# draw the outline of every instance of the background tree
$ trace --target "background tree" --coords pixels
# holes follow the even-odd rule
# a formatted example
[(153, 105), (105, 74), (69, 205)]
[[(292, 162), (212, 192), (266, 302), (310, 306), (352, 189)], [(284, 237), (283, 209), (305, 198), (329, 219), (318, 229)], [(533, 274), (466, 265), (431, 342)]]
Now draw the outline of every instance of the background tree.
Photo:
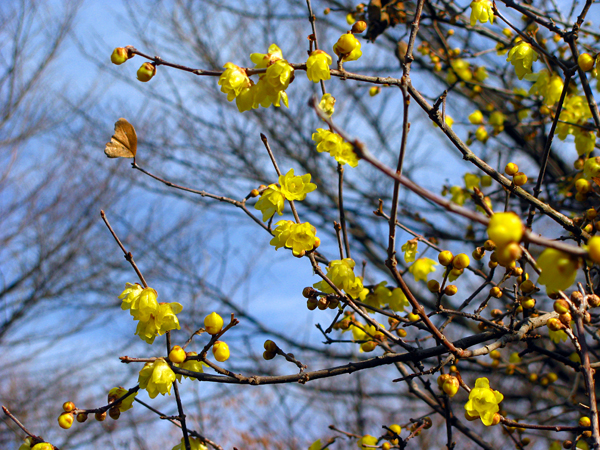
[[(264, 134), (284, 174), (292, 166), (297, 174), (310, 173), (318, 189), (297, 205), (301, 218), (318, 228), (320, 264), (340, 257), (333, 221), (343, 223), (339, 247), (354, 259), (371, 296), (354, 301), (353, 329), (364, 328), (368, 317), (405, 333), (364, 336), (329, 329), (345, 317), (334, 310), (312, 312), (325, 334), (311, 339), (289, 332), (291, 326), (302, 328), (297, 318), (302, 288), (316, 282), (306, 258), (290, 261), (290, 253), (281, 249), (274, 257), (265, 244), (272, 238), (228, 203), (163, 186), (140, 173), (94, 160), (94, 177), (115, 169), (121, 178), (108, 216), (150, 283), (164, 298), (185, 304), (184, 332), (172, 335), (184, 342), (209, 312), (234, 313), (242, 322), (225, 335), (234, 356), (225, 366), (235, 373), (273, 376), (292, 373), (289, 361), (260, 361), (261, 343), (268, 337), (309, 366), (308, 371), (358, 361), (370, 370), (297, 385), (251, 390), (203, 383), (194, 403), (185, 381), (181, 390), (190, 426), (219, 446), (237, 442), (241, 448), (304, 448), (315, 439), (336, 436), (337, 447), (355, 445), (351, 436), (382, 435), (379, 426), (397, 423), (422, 431), (427, 414), (434, 426), (415, 437), (405, 431), (400, 435), (409, 446), (445, 445), (458, 448), (524, 445), (529, 438), (542, 448), (567, 435), (546, 429), (562, 425), (572, 440), (586, 430), (577, 425), (578, 416), (597, 414), (588, 410), (594, 390), (591, 368), (569, 359), (583, 339), (585, 314), (572, 313), (577, 322), (570, 340), (552, 343), (544, 326), (554, 316), (551, 299), (535, 293), (536, 307), (518, 311), (519, 300), (528, 301), (519, 267), (535, 281), (533, 260), (520, 257), (516, 271), (472, 260), (468, 270), (455, 283), (459, 292), (453, 296), (441, 267), (432, 275), (446, 294), (435, 295), (405, 270), (412, 264), (398, 257), (400, 274), (393, 269), (394, 254), (407, 240), (417, 237), (420, 258), (444, 249), (479, 257), (487, 237), (485, 215), (477, 215), (474, 208), (515, 211), (532, 230), (560, 241), (538, 240), (530, 233), (522, 244), (537, 257), (544, 246), (557, 247), (579, 258), (586, 253), (559, 241), (585, 242), (594, 229), (596, 195), (580, 175), (600, 122), (586, 73), (575, 64), (583, 50), (595, 58), (595, 32), (584, 23), (591, 1), (577, 9), (502, 3), (491, 26), (487, 1), (461, 6), (448, 2), (374, 2), (361, 6), (326, 1), (315, 6), (319, 46), (334, 57), (331, 47), (349, 27), (344, 20), (365, 19), (373, 45), (362, 41), (362, 58), (345, 64), (325, 85), (337, 99), (333, 129), (351, 141), (356, 137), (368, 146), (357, 169), (340, 166), (330, 157), (317, 153), (310, 135), (325, 124), (307, 102), (318, 86), (304, 79), (301, 65), (296, 66), (296, 79), (287, 90), (291, 108), (261, 108), (241, 113), (226, 101), (215, 80), (167, 69), (159, 58), (156, 78), (143, 86), (132, 76), (140, 57), (117, 69), (106, 67), (106, 46), (85, 43), (89, 56), (129, 85), (126, 105), (115, 108), (114, 120), (126, 109), (140, 112), (126, 116), (136, 125), (140, 139), (137, 166), (167, 181), (240, 201), (257, 186), (278, 182), (259, 133)], [(159, 2), (151, 10), (144, 4), (127, 3), (129, 28), (137, 31), (136, 48), (142, 53), (203, 70), (221, 71), (225, 61), (251, 67), (248, 55), (277, 43), (288, 61), (300, 64), (307, 59), (306, 36), (311, 33), (304, 2), (253, 4)], [(503, 425), (490, 429), (461, 419), (468, 396), (464, 391), (451, 400), (430, 383), (453, 364), (467, 386), (486, 390), (474, 380), (485, 376), (503, 395)], [(397, 287), (425, 308), (406, 315), (391, 309), (379, 282)], [(131, 275), (108, 249), (106, 231), (92, 268), (99, 270), (101, 261), (111, 262), (113, 270), (96, 273), (131, 281)], [(88, 112), (69, 128), (74, 136), (101, 123), (110, 131), (105, 104), (101, 122)], [(588, 347), (579, 349), (579, 356), (594, 355), (595, 315), (586, 326)], [(214, 396), (231, 398), (233, 408), (204, 415), (205, 405), (215, 405)], [(523, 176), (502, 173), (507, 162), (514, 162), (533, 180), (519, 188)], [(374, 345), (376, 353), (407, 354), (376, 361), (357, 351)], [(108, 278), (99, 278), (85, 291), (107, 295)], [(537, 82), (518, 76), (532, 57)], [(594, 290), (586, 266), (579, 273), (589, 295)], [(520, 46), (530, 46), (512, 54), (513, 66), (498, 54)], [(461, 340), (454, 348), (435, 338), (439, 328), (450, 341)], [(371, 155), (390, 169), (385, 174), (370, 165)], [(401, 167), (403, 188), (394, 188), (394, 169)], [(91, 427), (79, 427), (82, 447), (88, 439)], [(514, 431), (513, 419), (519, 419), (533, 426)], [(334, 434), (324, 428), (330, 423), (345, 432)], [(451, 194), (451, 204), (430, 192)], [(407, 189), (411, 180), (429, 191)], [(111, 192), (95, 181), (97, 195)], [(572, 136), (562, 146), (553, 135)], [(122, 374), (115, 374), (113, 383), (126, 385)], [(257, 398), (265, 405), (252, 417)], [(224, 382), (207, 373), (198, 379)], [(423, 348), (438, 348), (427, 360)], [(399, 230), (387, 222), (397, 215)], [(147, 345), (133, 348), (148, 356)], [(176, 415), (173, 401), (164, 406)], [(388, 383), (395, 378), (405, 378), (405, 383)], [(240, 424), (232, 436), (230, 423)], [(148, 208), (147, 191), (155, 206)], [(598, 439), (596, 424), (591, 442)]]

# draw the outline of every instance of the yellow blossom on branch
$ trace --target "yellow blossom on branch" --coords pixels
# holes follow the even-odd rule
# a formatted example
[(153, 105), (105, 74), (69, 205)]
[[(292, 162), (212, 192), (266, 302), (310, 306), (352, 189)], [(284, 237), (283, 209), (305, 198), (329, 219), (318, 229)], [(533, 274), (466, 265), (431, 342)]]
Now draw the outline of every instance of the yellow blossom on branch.
[(276, 213), (282, 216), (285, 203), (285, 198), (280, 187), (274, 184), (270, 184), (261, 194), (260, 198), (256, 203), (254, 207), (263, 213), (263, 222), (268, 221)]
[(490, 388), (488, 379), (484, 377), (476, 379), (475, 387), (470, 391), (469, 399), (464, 408), (469, 416), (474, 417), (479, 417), (485, 426), (489, 426), (493, 424), (494, 416), (499, 410), (499, 404), (504, 398), (501, 393)]
[[(128, 393), (128, 390), (122, 387), (115, 387), (109, 390), (108, 397), (108, 402), (111, 403), (116, 400)], [(132, 408), (133, 402), (138, 392), (133, 393), (117, 404), (118, 409), (122, 412), (126, 411)]]
[(490, 24), (493, 24), (494, 16), (492, 8), (492, 2), (489, 0), (473, 0), (470, 6), (471, 7), (470, 24), (473, 27), (478, 21), (482, 23), (490, 22)]
[(312, 52), (307, 61), (307, 76), (310, 81), (317, 83), (322, 80), (328, 80), (331, 78), (329, 66), (332, 64), (332, 58), (325, 52), (321, 50), (316, 50)]
[(312, 251), (320, 245), (320, 239), (316, 237), (316, 228), (307, 222), (299, 224), (289, 221), (284, 220), (278, 222), (277, 226), (273, 232), (274, 237), (269, 243), (275, 246), (276, 250), (282, 247), (290, 248), (295, 256), (299, 257), (304, 255), (307, 251)]
[(537, 61), (538, 55), (531, 45), (526, 42), (522, 41), (511, 49), (508, 55), (507, 59), (514, 67), (517, 75), (519, 79), (523, 79), (525, 75), (532, 72), (532, 65), (534, 61)]
[(567, 289), (574, 283), (579, 266), (579, 262), (578, 258), (572, 257), (568, 254), (552, 248), (548, 248), (542, 252), (537, 261), (538, 265), (542, 271), (538, 280), (539, 284), (546, 286), (546, 291), (549, 293)]
[(413, 263), (409, 268), (409, 272), (414, 275), (415, 281), (421, 281), (419, 280), (427, 281), (428, 274), (433, 272), (436, 270), (434, 266), (438, 265), (436, 262), (428, 258), (420, 258)]
[(404, 258), (405, 262), (414, 262), (416, 257), (418, 244), (418, 240), (416, 239), (412, 239), (408, 241), (401, 247), (401, 249), (404, 253)]
[(282, 51), (276, 44), (272, 44), (268, 49), (268, 54), (252, 53), (250, 56), (251, 61), (255, 64), (255, 69), (266, 68), (275, 61), (283, 59)]
[(333, 115), (335, 108), (336, 99), (331, 94), (327, 93), (322, 96), (322, 97), (319, 103), (318, 107), (323, 113), (329, 117)]
[(300, 201), (305, 199), (307, 194), (315, 190), (317, 187), (314, 183), (310, 183), (311, 178), (311, 174), (307, 174), (300, 176), (294, 176), (294, 168), (291, 168), (286, 175), (279, 176), (279, 183), (281, 187), (281, 192), (287, 200), (293, 201), (296, 200)]
[(317, 152), (326, 152), (336, 159), (337, 162), (343, 165), (347, 163), (352, 167), (356, 167), (358, 164), (358, 159), (351, 144), (347, 142), (345, 142), (341, 136), (328, 130), (318, 128), (316, 133), (312, 133), (312, 139), (317, 143)]
[(342, 61), (352, 61), (356, 60), (362, 56), (361, 45), (357, 38), (351, 33), (348, 33), (341, 36), (333, 47), (334, 54), (335, 52)]
[(222, 73), (217, 84), (221, 86), (221, 91), (227, 95), (227, 100), (231, 101), (242, 93), (242, 91), (250, 86), (250, 81), (245, 71), (231, 62), (228, 62), (223, 66), (226, 70)]
[[(189, 437), (190, 446), (190, 450), (208, 450), (208, 449), (202, 442), (199, 438), (191, 437)], [(180, 444), (179, 444), (175, 446), (170, 450), (186, 450), (186, 446), (185, 443), (184, 438), (181, 438)]]
[(156, 336), (162, 335), (168, 331), (175, 329), (180, 329), (180, 325), (176, 314), (180, 313), (183, 309), (182, 305), (176, 302), (170, 303), (160, 303), (156, 311), (145, 320), (140, 320), (138, 323), (135, 334), (149, 344), (153, 343)]
[(176, 379), (175, 374), (164, 359), (160, 358), (152, 362), (147, 362), (139, 373), (138, 382), (141, 388), (146, 390), (151, 398), (155, 398), (159, 393), (163, 395), (169, 394), (174, 380)]
[[(344, 291), (353, 298), (358, 298), (365, 299), (368, 291), (363, 285), (361, 279), (354, 274), (355, 261), (350, 258), (346, 258), (341, 260), (334, 260), (329, 262), (326, 275), (328, 279), (332, 281), (337, 288)], [(324, 280), (312, 285), (320, 291), (327, 294), (335, 292), (333, 288)]]

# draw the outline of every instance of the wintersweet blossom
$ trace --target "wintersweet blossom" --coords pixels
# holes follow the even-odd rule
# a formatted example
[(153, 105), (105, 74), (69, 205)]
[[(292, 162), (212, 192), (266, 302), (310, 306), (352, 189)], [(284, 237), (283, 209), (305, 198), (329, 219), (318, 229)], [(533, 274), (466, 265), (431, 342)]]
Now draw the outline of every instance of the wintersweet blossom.
[[(341, 260), (333, 260), (328, 264), (326, 275), (328, 279), (332, 281), (337, 288), (344, 291), (353, 298), (358, 298), (365, 299), (368, 291), (363, 285), (361, 279), (354, 274), (355, 261), (350, 258), (346, 258)], [(327, 294), (336, 292), (325, 280), (323, 280), (312, 285), (320, 291)]]
[(574, 131), (575, 139), (575, 144), (576, 150), (579, 156), (587, 156), (595, 149), (596, 134), (591, 131), (578, 128)]
[(473, 0), (470, 6), (471, 7), (470, 24), (473, 27), (477, 22), (486, 23), (489, 19), (490, 24), (493, 24), (494, 16), (492, 8), (492, 2), (489, 0)]
[(549, 293), (567, 289), (574, 283), (579, 266), (579, 262), (578, 258), (572, 257), (568, 254), (552, 248), (548, 248), (542, 252), (537, 261), (538, 265), (541, 269), (541, 273), (538, 279), (538, 283), (546, 286), (546, 291)]
[(316, 236), (316, 228), (307, 222), (299, 224), (289, 221), (284, 220), (278, 222), (277, 226), (273, 232), (274, 237), (269, 243), (275, 246), (276, 250), (282, 247), (286, 247), (292, 249), (294, 256), (302, 256), (308, 251), (312, 251), (320, 245), (320, 240)]
[(534, 61), (537, 61), (538, 57), (537, 53), (529, 43), (522, 41), (512, 48), (509, 53), (507, 59), (514, 67), (517, 75), (520, 80), (527, 74), (532, 72), (532, 65)]
[(256, 69), (262, 68), (266, 68), (275, 61), (283, 59), (282, 50), (275, 44), (270, 45), (267, 54), (253, 53), (250, 56), (251, 61), (255, 64)]
[(404, 258), (405, 262), (414, 262), (416, 257), (418, 244), (418, 240), (416, 239), (412, 239), (408, 241), (401, 247), (401, 249), (404, 253)]
[[(378, 440), (379, 439), (375, 437), (370, 435), (365, 435), (357, 441), (357, 445), (359, 449), (364, 450), (370, 450), (372, 447), (377, 445)], [(370, 447), (365, 447), (368, 446)]]
[(560, 330), (554, 331), (550, 329), (547, 331), (549, 332), (549, 336), (552, 341), (557, 344), (561, 342), (562, 341), (567, 341), (568, 337), (564, 330)]
[(504, 398), (501, 393), (490, 388), (488, 379), (484, 377), (476, 380), (475, 386), (471, 391), (469, 395), (469, 399), (464, 408), (469, 416), (474, 417), (480, 417), (480, 418), (484, 425), (489, 426), (493, 424), (494, 415), (499, 411), (499, 404)]
[(366, 297), (365, 302), (367, 304), (375, 307), (380, 308), (384, 305), (388, 304), (389, 300), (391, 296), (391, 290), (386, 287), (387, 281), (383, 281), (376, 285), (373, 289)]
[(331, 94), (327, 93), (322, 96), (322, 97), (319, 103), (318, 108), (326, 115), (330, 118), (333, 114), (335, 110), (335, 106), (336, 100)]
[[(199, 438), (191, 437), (189, 437), (190, 446), (190, 450), (208, 450), (208, 448), (201, 442)], [(184, 438), (181, 438), (180, 444), (177, 445), (172, 448), (172, 450), (186, 450), (185, 442)]]
[(409, 268), (409, 272), (413, 274), (415, 281), (421, 281), (419, 280), (427, 281), (428, 274), (433, 272), (436, 270), (434, 266), (438, 265), (436, 262), (428, 258), (418, 258)]
[[(180, 368), (194, 372), (203, 373), (203, 363), (200, 361), (194, 359), (190, 359), (178, 365)], [(197, 352), (190, 352), (186, 353), (186, 357), (197, 356)], [(177, 374), (177, 381), (181, 381), (182, 374)], [(197, 378), (189, 377), (186, 374), (182, 376), (187, 379), (188, 378), (195, 379)]]
[(325, 52), (321, 50), (316, 50), (312, 52), (307, 61), (307, 76), (310, 81), (317, 83), (322, 80), (328, 80), (331, 78), (329, 66), (332, 64), (332, 58)]
[(221, 87), (221, 91), (227, 95), (227, 100), (231, 101), (242, 93), (242, 91), (250, 86), (250, 81), (245, 71), (241, 68), (231, 62), (227, 62), (223, 67), (226, 69), (220, 77), (218, 83)]
[(334, 52), (343, 61), (352, 61), (356, 60), (362, 56), (361, 45), (360, 41), (351, 33), (348, 33), (341, 36), (333, 47)]
[(261, 77), (261, 81), (266, 82), (270, 94), (274, 95), (279, 92), (286, 90), (290, 83), (294, 78), (294, 70), (286, 60), (278, 60), (270, 65), (267, 69), (265, 75)]
[(403, 312), (407, 306), (411, 305), (410, 304), (406, 296), (401, 288), (396, 288), (392, 290), (391, 295), (389, 299), (389, 307), (394, 311), (399, 312)]
[(326, 152), (336, 159), (337, 162), (343, 165), (347, 163), (352, 167), (356, 167), (358, 164), (358, 159), (351, 144), (345, 142), (341, 136), (328, 130), (318, 128), (316, 133), (312, 133), (312, 139), (317, 143), (317, 152)]
[(263, 216), (263, 222), (268, 221), (276, 213), (281, 216), (283, 213), (285, 202), (285, 197), (280, 187), (274, 184), (270, 184), (261, 194), (261, 198), (256, 202), (254, 208), (262, 212)]
[(156, 312), (158, 308), (157, 293), (154, 289), (148, 287), (141, 290), (138, 295), (134, 297), (130, 303), (125, 302), (130, 298), (129, 294), (124, 300), (121, 306), (122, 310), (130, 309), (130, 313), (134, 319), (144, 321), (148, 320), (150, 316)]
[[(128, 390), (122, 387), (115, 387), (109, 390), (108, 397), (108, 402), (111, 403), (119, 398), (123, 397), (124, 395), (128, 393)], [(118, 409), (122, 412), (126, 411), (132, 408), (134, 400), (138, 392), (133, 393), (117, 404)]]
[(138, 382), (141, 388), (147, 390), (148, 394), (151, 398), (155, 398), (159, 393), (163, 395), (170, 394), (171, 387), (176, 378), (175, 374), (164, 359), (160, 358), (152, 362), (147, 362), (139, 373)]
[(158, 306), (157, 310), (146, 320), (140, 320), (138, 323), (135, 334), (145, 341), (149, 344), (153, 343), (156, 336), (162, 335), (168, 331), (175, 329), (180, 329), (179, 321), (176, 315), (181, 312), (183, 308), (181, 304), (176, 302), (167, 303), (161, 302)]
[(529, 74), (525, 76), (526, 80), (535, 82), (529, 90), (529, 95), (541, 95), (544, 99), (544, 103), (548, 106), (553, 106), (560, 98), (564, 85), (562, 78), (556, 74), (552, 75), (550, 73), (547, 69), (542, 69), (541, 72)]
[(512, 242), (519, 242), (523, 235), (523, 225), (518, 215), (513, 212), (506, 212), (504, 213), (495, 213), (489, 221), (487, 232), (490, 239), (499, 247), (503, 247)]
[(307, 174), (299, 176), (294, 176), (294, 170), (292, 167), (285, 175), (279, 176), (279, 183), (281, 187), (281, 192), (287, 200), (293, 201), (297, 200), (300, 201), (305, 199), (308, 193), (314, 191), (317, 187), (314, 183), (310, 183), (311, 178), (311, 174)]

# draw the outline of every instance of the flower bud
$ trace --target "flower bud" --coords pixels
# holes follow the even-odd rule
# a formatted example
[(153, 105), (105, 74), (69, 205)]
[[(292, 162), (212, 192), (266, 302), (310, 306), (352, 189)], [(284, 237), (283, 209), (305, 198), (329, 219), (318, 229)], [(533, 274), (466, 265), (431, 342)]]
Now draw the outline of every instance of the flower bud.
[(267, 360), (271, 360), (276, 357), (276, 353), (267, 351), (264, 351), (263, 354), (263, 359)]
[(147, 82), (151, 80), (154, 76), (156, 73), (156, 66), (151, 63), (147, 62), (145, 62), (140, 68), (137, 72), (137, 79), (142, 82)]
[(505, 173), (510, 176), (512, 176), (518, 173), (518, 166), (514, 163), (511, 162), (507, 164), (505, 168)]
[(361, 344), (361, 350), (366, 353), (370, 352), (374, 350), (378, 344), (377, 342), (373, 341), (369, 341)]
[(307, 308), (312, 311), (316, 309), (318, 304), (318, 300), (316, 297), (312, 297), (307, 300)]
[(450, 265), (452, 262), (454, 258), (453, 254), (451, 252), (446, 250), (439, 253), (438, 257), (438, 261), (439, 261), (441, 265), (446, 266)]
[(76, 419), (79, 423), (84, 423), (88, 418), (88, 413), (82, 412), (77, 414)]
[(599, 296), (594, 294), (595, 295), (589, 295), (587, 298), (588, 303), (590, 307), (596, 307), (600, 306), (600, 298)]
[(515, 174), (513, 178), (513, 183), (517, 186), (522, 186), (527, 183), (528, 178), (527, 177), (523, 172), (519, 172)]
[(457, 286), (453, 285), (447, 285), (444, 290), (444, 294), (448, 296), (452, 296), (456, 294), (457, 292)]
[(224, 322), (221, 316), (214, 312), (210, 313), (212, 314), (207, 315), (204, 321), (204, 325), (205, 329), (209, 334), (214, 335), (220, 332), (223, 326)]
[(59, 415), (58, 422), (59, 426), (64, 429), (69, 429), (72, 425), (74, 420), (73, 415), (72, 413), (68, 412), (64, 412)]
[(278, 347), (277, 346), (272, 340), (266, 340), (264, 343), (264, 349), (267, 351), (272, 352), (276, 352)]
[(429, 280), (427, 284), (428, 290), (433, 293), (439, 293), (440, 289), (440, 285), (438, 281), (431, 279), (433, 280)]
[(568, 312), (559, 315), (559, 320), (566, 326), (570, 326), (570, 323), (572, 319), (571, 314)]
[(212, 351), (214, 356), (217, 361), (222, 362), (226, 361), (230, 357), (230, 353), (228, 345), (222, 341), (216, 341), (213, 346)]
[(66, 412), (71, 412), (76, 409), (76, 407), (74, 403), (70, 401), (63, 403), (63, 411)]
[(594, 66), (594, 62), (595, 62), (593, 57), (587, 53), (583, 53), (579, 55), (578, 60), (578, 64), (580, 69), (585, 72), (588, 72), (592, 70)]
[(107, 415), (107, 411), (100, 413), (95, 413), (95, 419), (100, 422), (105, 420)]
[(578, 423), (580, 427), (591, 427), (591, 421), (589, 417), (584, 416), (580, 418)]
[[(114, 49), (113, 53), (111, 55), (111, 62), (116, 65), (119, 65), (124, 63), (125, 62), (129, 59), (129, 53), (127, 49), (122, 47), (119, 47)], [(132, 56), (130, 57), (133, 57), (133, 53)]]
[(564, 328), (564, 326), (560, 320), (556, 318), (550, 318), (547, 323), (547, 326), (550, 330), (555, 332), (560, 330)]
[(457, 378), (453, 376), (449, 376), (444, 382), (442, 386), (442, 390), (450, 397), (453, 397), (458, 392), (460, 385), (460, 384)]
[(366, 22), (362, 21), (357, 21), (359, 22), (354, 23), (352, 27), (351, 32), (354, 34), (359, 34), (365, 31), (367, 27), (367, 26)]
[(470, 262), (469, 258), (466, 254), (462, 253), (457, 255), (456, 256), (452, 261), (453, 267), (456, 269), (464, 269), (469, 266)]
[(177, 345), (175, 346), (174, 346), (170, 352), (168, 357), (170, 361), (177, 364), (182, 363), (184, 362), (186, 358), (186, 354), (185, 350), (181, 347)]
[(110, 409), (108, 413), (110, 417), (114, 420), (117, 420), (120, 416), (121, 412), (119, 408), (115, 406)]

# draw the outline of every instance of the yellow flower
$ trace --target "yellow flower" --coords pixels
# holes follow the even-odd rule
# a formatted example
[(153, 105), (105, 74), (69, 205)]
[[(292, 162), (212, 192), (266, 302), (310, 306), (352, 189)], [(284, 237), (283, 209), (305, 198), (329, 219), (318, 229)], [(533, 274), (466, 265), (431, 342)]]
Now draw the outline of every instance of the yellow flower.
[(272, 105), (276, 107), (280, 107), (282, 102), (287, 107), (289, 107), (287, 95), (285, 91), (273, 91), (271, 87), (265, 80), (265, 76), (261, 76), (258, 83), (254, 88), (254, 102), (252, 107), (256, 109), (259, 105), (265, 108), (267, 108)]
[(242, 91), (250, 86), (250, 81), (245, 71), (236, 65), (228, 61), (223, 67), (226, 69), (219, 78), (218, 83), (221, 87), (221, 92), (227, 94), (227, 100), (231, 101), (242, 93)]
[(330, 118), (333, 114), (335, 110), (335, 106), (336, 100), (331, 94), (327, 93), (323, 95), (321, 100), (318, 106), (321, 111)]
[(495, 131), (499, 132), (503, 130), (504, 128), (504, 123), (506, 119), (505, 115), (501, 112), (497, 111), (495, 111), (490, 114), (489, 121), (490, 125), (494, 126)]
[(256, 69), (262, 68), (266, 68), (275, 61), (283, 59), (282, 51), (276, 44), (272, 44), (269, 48), (267, 54), (254, 53), (250, 55), (250, 58), (255, 65)]
[(480, 418), (484, 425), (488, 426), (492, 425), (494, 416), (499, 410), (499, 404), (504, 398), (500, 392), (492, 390), (489, 385), (489, 380), (486, 378), (479, 378), (476, 380), (475, 387), (470, 391), (469, 399), (465, 406), (466, 412), (472, 417), (480, 417)]
[(287, 199), (291, 201), (296, 200), (301, 201), (306, 198), (307, 193), (314, 191), (317, 187), (316, 185), (310, 182), (311, 178), (311, 174), (307, 174), (300, 176), (294, 176), (294, 170), (292, 167), (287, 174), (279, 177), (279, 183), (281, 187), (281, 192), (285, 197)]
[(121, 306), (122, 310), (129, 309), (134, 300), (139, 296), (143, 289), (141, 285), (138, 284), (126, 283), (126, 287), (124, 291), (117, 297), (123, 301)]
[(546, 292), (550, 292), (563, 291), (572, 285), (575, 281), (579, 267), (579, 259), (572, 257), (568, 254), (552, 248), (546, 248), (537, 260), (538, 266), (543, 270), (538, 279), (538, 283), (546, 286)]
[(487, 80), (488, 74), (485, 67), (486, 66), (479, 66), (475, 71), (474, 75), (477, 80), (477, 81), (481, 82), (485, 81), (486, 78)]
[(494, 16), (492, 8), (492, 2), (489, 0), (475, 0), (470, 4), (471, 8), (470, 25), (473, 26), (478, 22), (485, 23), (489, 20), (490, 24), (494, 24), (493, 23)]
[(421, 281), (419, 280), (427, 281), (428, 274), (433, 272), (436, 270), (434, 266), (438, 265), (436, 262), (428, 258), (420, 258), (413, 263), (409, 268), (409, 272), (413, 274), (415, 281)]
[(452, 186), (450, 189), (450, 193), (452, 194), (451, 201), (457, 204), (463, 206), (467, 198), (467, 195), (463, 189), (459, 186)]
[(262, 212), (263, 216), (263, 222), (268, 221), (277, 212), (280, 217), (283, 213), (285, 202), (285, 198), (280, 187), (274, 184), (270, 184), (261, 194), (260, 198), (256, 203), (254, 207)]
[(246, 87), (242, 89), (236, 97), (236, 105), (238, 108), (239, 112), (243, 112), (258, 108), (258, 103), (255, 102), (255, 99), (257, 91), (257, 85), (254, 84), (252, 80), (250, 80), (250, 84)]
[(408, 241), (401, 247), (401, 250), (406, 253), (404, 253), (404, 258), (405, 262), (414, 262), (416, 257), (418, 244), (418, 240), (417, 239), (413, 239)]
[(564, 330), (560, 330), (554, 331), (550, 329), (548, 329), (550, 339), (555, 343), (557, 344), (561, 342), (562, 341), (566, 341), (568, 337)]
[(206, 316), (204, 320), (204, 327), (207, 333), (214, 335), (220, 332), (222, 328), (224, 323), (223, 319), (220, 315), (215, 312), (213, 312)]
[(153, 343), (156, 336), (162, 335), (168, 331), (175, 329), (180, 329), (180, 325), (176, 315), (182, 311), (182, 305), (176, 302), (170, 303), (160, 303), (156, 311), (145, 320), (140, 320), (138, 323), (135, 334), (145, 341), (149, 344)]
[(461, 79), (465, 81), (471, 81), (473, 77), (472, 73), (469, 66), (469, 63), (462, 59), (453, 59), (450, 64), (456, 75)]
[(477, 128), (477, 129), (475, 133), (475, 136), (478, 141), (482, 142), (486, 142), (489, 136), (488, 132), (483, 125), (482, 125)]
[(363, 286), (362, 279), (356, 276), (353, 281), (347, 282), (345, 288), (345, 292), (349, 295), (354, 299), (359, 299), (364, 302), (369, 291)]
[(472, 190), (477, 187), (478, 188), (480, 184), (480, 177), (474, 174), (470, 173), (466, 173), (463, 178), (464, 178), (465, 184), (465, 188), (468, 190)]
[[(197, 360), (188, 360), (178, 366), (182, 369), (188, 370), (194, 372), (203, 373), (203, 363)], [(186, 357), (197, 356), (197, 352), (190, 352), (186, 353)], [(177, 374), (178, 381), (181, 381), (181, 375)], [(195, 378), (183, 375), (184, 378), (188, 378), (195, 379)]]
[(499, 247), (503, 247), (512, 242), (518, 242), (521, 240), (523, 233), (523, 225), (518, 215), (512, 212), (507, 212), (505, 213), (497, 213), (493, 215), (489, 222), (487, 232), (490, 239)]
[[(354, 274), (355, 262), (350, 258), (346, 258), (342, 260), (331, 260), (328, 266), (326, 275), (338, 289), (345, 291), (349, 295), (354, 298), (358, 298), (365, 299), (368, 291), (363, 285), (361, 279)], [(329, 294), (334, 292), (333, 288), (323, 280), (312, 285), (321, 292)]]
[(316, 148), (318, 152), (326, 152), (336, 159), (336, 161), (343, 165), (343, 164), (347, 163), (352, 167), (356, 167), (358, 164), (358, 159), (351, 144), (345, 142), (341, 136), (328, 130), (318, 128), (316, 133), (312, 133), (312, 139), (316, 142), (317, 146)]
[(333, 47), (333, 51), (339, 56), (342, 61), (350, 61), (357, 60), (362, 55), (361, 46), (360, 42), (356, 38), (353, 34), (348, 33), (341, 36)]
[(163, 395), (169, 394), (174, 380), (176, 379), (175, 374), (164, 359), (160, 358), (152, 362), (147, 362), (140, 372), (139, 374), (138, 383), (140, 384), (140, 388), (146, 389), (150, 398), (155, 398), (159, 393)]
[(127, 304), (124, 301), (121, 307), (126, 310), (129, 305), (130, 313), (134, 319), (144, 321), (148, 320), (152, 314), (154, 314), (158, 310), (157, 293), (154, 289), (149, 287), (144, 289), (135, 297), (131, 303)]
[[(108, 397), (108, 402), (111, 403), (121, 397), (128, 393), (128, 390), (122, 387), (115, 387), (109, 390)], [(118, 409), (122, 412), (126, 411), (132, 408), (133, 403), (134, 399), (137, 394), (137, 391), (127, 397), (123, 400), (116, 405), (118, 405)]]
[(276, 250), (284, 246), (292, 249), (294, 256), (303, 256), (305, 252), (310, 251), (319, 246), (320, 240), (316, 236), (316, 228), (307, 222), (299, 224), (289, 221), (283, 221), (277, 222), (277, 226), (273, 233), (274, 237), (269, 243), (275, 246)]
[(587, 156), (593, 151), (595, 146), (596, 136), (594, 132), (578, 128), (574, 131), (575, 137), (575, 142), (576, 150), (579, 156)]
[(539, 284), (546, 286), (546, 291), (549, 293), (567, 289), (574, 283), (579, 265), (579, 260), (565, 253), (555, 249), (547, 248), (542, 253), (537, 260), (538, 265), (542, 271), (538, 279)]
[(590, 180), (593, 178), (600, 176), (600, 157), (593, 157), (587, 159), (584, 164), (583, 175), (585, 179)]
[(529, 95), (539, 95), (544, 97), (544, 103), (548, 106), (553, 106), (560, 98), (564, 84), (561, 78), (557, 75), (551, 75), (547, 69), (543, 69), (538, 73), (525, 75), (525, 79), (529, 81), (535, 81), (534, 85), (532, 85), (529, 91)]
[(365, 445), (374, 446), (376, 446), (378, 440), (376, 437), (369, 435), (365, 435), (357, 441), (357, 445), (360, 450), (371, 450), (371, 447), (365, 447)]
[(275, 95), (281, 91), (285, 91), (294, 77), (294, 70), (286, 60), (278, 60), (270, 65), (267, 69), (265, 75), (261, 77), (261, 81), (264, 80), (268, 87), (268, 91), (270, 95)]
[[(199, 438), (191, 437), (189, 437), (190, 446), (191, 450), (208, 450), (206, 446), (202, 444), (202, 443)], [(181, 438), (180, 444), (177, 445), (172, 448), (172, 450), (186, 450), (186, 448), (184, 438)]]
[(482, 124), (483, 122), (483, 115), (481, 111), (476, 109), (473, 113), (468, 116), (468, 118), (471, 124)]
[(307, 76), (310, 81), (317, 83), (322, 80), (327, 80), (331, 79), (329, 66), (332, 64), (332, 58), (325, 52), (321, 50), (316, 50), (312, 52), (307, 61)]
[(392, 294), (389, 300), (389, 305), (391, 309), (397, 312), (403, 312), (407, 306), (411, 305), (410, 304), (404, 293), (401, 288), (396, 288), (392, 290)]
[(217, 361), (222, 362), (226, 361), (230, 357), (230, 353), (228, 345), (222, 341), (216, 341), (213, 346), (212, 351), (214, 356)]
[(534, 61), (537, 61), (538, 55), (531, 45), (526, 42), (522, 41), (511, 49), (508, 55), (507, 59), (514, 67), (517, 75), (520, 80), (527, 74), (532, 72), (532, 65)]
[(375, 307), (380, 308), (384, 305), (387, 304), (392, 294), (390, 290), (386, 286), (387, 282), (381, 282), (373, 288), (373, 292), (370, 293), (366, 296), (365, 303)]

